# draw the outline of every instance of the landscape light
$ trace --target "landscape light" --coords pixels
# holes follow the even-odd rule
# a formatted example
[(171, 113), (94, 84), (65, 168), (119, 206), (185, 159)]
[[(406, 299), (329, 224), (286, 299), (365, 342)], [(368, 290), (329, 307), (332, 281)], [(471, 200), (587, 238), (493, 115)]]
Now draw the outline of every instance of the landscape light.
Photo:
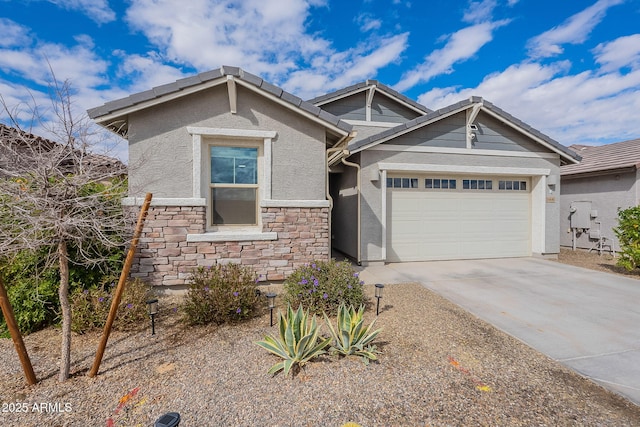
[(158, 299), (152, 299), (146, 301), (148, 308), (148, 313), (151, 319), (152, 327), (152, 335), (155, 335), (155, 316), (157, 315), (158, 311)]
[(273, 311), (275, 307), (275, 301), (277, 294), (272, 292), (268, 292), (265, 296), (266, 296), (268, 303), (268, 307), (270, 310), (270, 326), (273, 326)]
[(382, 298), (383, 294), (384, 285), (382, 284), (375, 284), (375, 298), (377, 299), (376, 314), (377, 315), (379, 314), (379, 310), (380, 300)]

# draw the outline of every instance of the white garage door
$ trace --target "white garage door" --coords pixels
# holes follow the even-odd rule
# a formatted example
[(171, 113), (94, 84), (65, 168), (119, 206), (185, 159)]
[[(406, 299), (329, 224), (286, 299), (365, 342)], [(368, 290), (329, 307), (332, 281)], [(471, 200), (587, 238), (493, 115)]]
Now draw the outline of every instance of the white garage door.
[(531, 223), (530, 180), (524, 178), (415, 176), (390, 177), (387, 181), (387, 261), (411, 261), (531, 256)]

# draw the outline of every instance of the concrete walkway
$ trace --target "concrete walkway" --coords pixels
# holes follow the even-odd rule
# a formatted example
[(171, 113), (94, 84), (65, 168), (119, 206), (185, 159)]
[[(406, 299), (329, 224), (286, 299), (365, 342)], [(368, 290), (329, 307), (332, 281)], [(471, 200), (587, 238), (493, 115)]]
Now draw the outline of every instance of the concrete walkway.
[(368, 284), (417, 282), (434, 291), (482, 319), (592, 380), (640, 405), (640, 281), (619, 276), (570, 266), (547, 260), (531, 258), (397, 263), (363, 268), (359, 276)]

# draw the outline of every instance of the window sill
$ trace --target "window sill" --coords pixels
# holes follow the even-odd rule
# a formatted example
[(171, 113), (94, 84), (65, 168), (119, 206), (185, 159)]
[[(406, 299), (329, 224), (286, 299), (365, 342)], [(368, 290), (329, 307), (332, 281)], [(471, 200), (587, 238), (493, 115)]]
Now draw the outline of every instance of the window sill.
[(265, 233), (255, 232), (210, 232), (212, 233), (196, 234), (187, 234), (187, 242), (216, 242), (239, 241), (259, 241), (278, 240), (277, 232), (269, 232)]

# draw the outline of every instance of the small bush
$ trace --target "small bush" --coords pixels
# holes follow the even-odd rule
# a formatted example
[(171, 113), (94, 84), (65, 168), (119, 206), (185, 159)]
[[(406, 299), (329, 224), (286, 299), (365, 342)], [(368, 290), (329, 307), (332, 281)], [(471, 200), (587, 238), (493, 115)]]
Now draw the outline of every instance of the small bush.
[(630, 208), (618, 211), (618, 227), (614, 228), (615, 233), (618, 238), (620, 246), (620, 256), (617, 262), (618, 265), (623, 267), (630, 271), (640, 266), (640, 206), (630, 207)]
[[(98, 287), (76, 291), (71, 295), (72, 331), (79, 333), (84, 333), (96, 329), (104, 328), (116, 289), (113, 283)], [(146, 302), (151, 294), (150, 287), (139, 279), (127, 283), (120, 302), (113, 328), (119, 330), (126, 330), (135, 329), (146, 324), (148, 316)]]
[(363, 284), (349, 262), (345, 261), (339, 262), (332, 260), (328, 262), (317, 261), (296, 269), (285, 281), (284, 286), (285, 296), (284, 294), (285, 303), (295, 306), (300, 305), (318, 314), (324, 312), (336, 312), (341, 304), (358, 307), (366, 302), (366, 298), (363, 288)]
[(209, 267), (201, 267), (193, 272), (189, 289), (184, 302), (181, 308), (184, 314), (184, 320), (191, 325), (213, 323), (219, 324), (247, 319), (252, 317), (256, 314), (259, 298), (257, 290), (257, 278), (254, 270), (235, 264), (228, 264)]

